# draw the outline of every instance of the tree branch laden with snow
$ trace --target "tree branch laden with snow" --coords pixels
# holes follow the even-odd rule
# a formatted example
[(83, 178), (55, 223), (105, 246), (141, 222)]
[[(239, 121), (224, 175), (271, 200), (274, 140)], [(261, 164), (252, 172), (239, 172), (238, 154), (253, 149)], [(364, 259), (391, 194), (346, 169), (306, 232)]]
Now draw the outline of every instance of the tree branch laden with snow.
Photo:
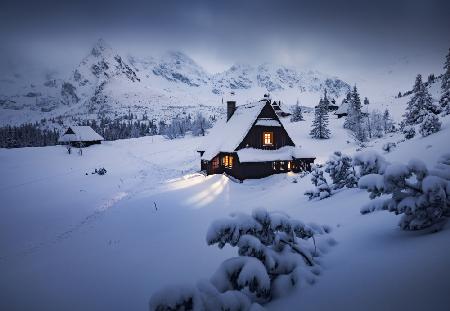
[(382, 197), (374, 200), (361, 209), (361, 213), (365, 214), (380, 210), (386, 210), (398, 214), (402, 214), (399, 225), (403, 230), (418, 230), (431, 227), (438, 231), (450, 215), (450, 154), (445, 154), (438, 162), (437, 169), (429, 171), (424, 163), (419, 160), (411, 160), (408, 165), (400, 164), (391, 164), (386, 167), (385, 171), (379, 174), (369, 174), (361, 178), (358, 185), (363, 189), (367, 189), (370, 194), (371, 199)]
[(324, 243), (314, 238), (314, 245), (310, 241), (312, 237), (328, 234), (330, 230), (327, 226), (307, 225), (282, 214), (259, 209), (254, 211), (251, 215), (237, 213), (228, 218), (220, 219), (213, 222), (207, 232), (206, 239), (207, 245), (216, 245), (221, 248), (228, 244), (233, 247), (238, 247), (239, 256), (228, 259), (221, 264), (210, 280), (201, 282), (195, 286), (188, 286), (168, 287), (154, 294), (150, 301), (150, 310), (160, 311), (177, 310), (250, 310), (263, 309), (260, 305), (287, 293), (292, 288), (305, 283), (312, 283), (315, 275), (319, 273), (319, 265), (317, 259), (326, 247), (334, 244), (333, 240), (329, 239)]

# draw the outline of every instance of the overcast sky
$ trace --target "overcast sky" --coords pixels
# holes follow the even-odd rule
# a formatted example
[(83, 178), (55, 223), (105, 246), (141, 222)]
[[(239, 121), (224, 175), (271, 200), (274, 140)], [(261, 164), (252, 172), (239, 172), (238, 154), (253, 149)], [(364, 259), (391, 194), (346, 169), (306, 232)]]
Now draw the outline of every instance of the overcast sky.
[(357, 79), (375, 72), (406, 64), (411, 71), (427, 73), (440, 70), (445, 55), (450, 45), (450, 0), (397, 1), (393, 0), (359, 1), (282, 1), (278, 0), (262, 1), (217, 1), (169, 1), (105, 1), (101, 0), (53, 1), (40, 1), (2, 0), (0, 6), (0, 65), (4, 71), (19, 64), (33, 64), (65, 70), (76, 65), (89, 50), (98, 37), (102, 37), (121, 53), (131, 53), (140, 56), (154, 55), (166, 50), (181, 50), (193, 58), (209, 72), (223, 71), (236, 62), (256, 64), (266, 61), (299, 67), (316, 69), (348, 79)]

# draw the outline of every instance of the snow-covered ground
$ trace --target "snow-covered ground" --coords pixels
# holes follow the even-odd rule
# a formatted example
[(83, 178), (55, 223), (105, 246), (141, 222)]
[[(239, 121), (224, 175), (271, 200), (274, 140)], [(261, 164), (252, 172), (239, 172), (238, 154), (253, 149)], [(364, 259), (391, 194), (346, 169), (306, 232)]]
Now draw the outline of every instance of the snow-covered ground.
[[(81, 157), (74, 151), (70, 156), (62, 146), (0, 150), (0, 310), (147, 310), (149, 298), (154, 291), (171, 284), (194, 284), (201, 279), (210, 277), (222, 261), (236, 254), (234, 249), (210, 247), (205, 242), (207, 228), (212, 221), (236, 211), (249, 212), (258, 207), (285, 212), (296, 219), (332, 226), (331, 236), (338, 242), (323, 258), (324, 269), (314, 285), (304, 288), (266, 306), (270, 310), (448, 310), (450, 281), (450, 226), (435, 234), (402, 232), (397, 226), (398, 217), (384, 212), (362, 216), (359, 208), (369, 201), (368, 194), (360, 189), (344, 190), (323, 201), (308, 201), (303, 192), (311, 187), (310, 177), (300, 178), (293, 174), (284, 174), (238, 184), (221, 175), (206, 177), (197, 173), (200, 162), (196, 149), (203, 142), (204, 137), (169, 140), (156, 136), (110, 142), (86, 148)], [(331, 119), (332, 139), (320, 141), (310, 139), (309, 134), (312, 115), (306, 115), (306, 121), (285, 124), (295, 143), (316, 154), (318, 162), (324, 162), (334, 150), (352, 154), (357, 147), (342, 127), (343, 119)], [(446, 117), (440, 132), (425, 138), (419, 137), (400, 143), (394, 151), (383, 155), (391, 162), (405, 162), (414, 157), (424, 160), (431, 166), (442, 153), (449, 152), (450, 117)], [(386, 141), (397, 142), (403, 139), (398, 133), (369, 143), (369, 148), (382, 153), (381, 147)], [(108, 174), (100, 176), (91, 172), (103, 166)], [(298, 184), (291, 181), (298, 177)]]

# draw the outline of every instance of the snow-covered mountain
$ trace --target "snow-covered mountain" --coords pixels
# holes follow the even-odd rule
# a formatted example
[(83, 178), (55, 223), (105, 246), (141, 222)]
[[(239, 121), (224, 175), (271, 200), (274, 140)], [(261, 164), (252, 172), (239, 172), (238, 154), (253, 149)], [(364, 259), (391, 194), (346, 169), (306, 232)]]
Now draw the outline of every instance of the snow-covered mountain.
[(2, 111), (1, 123), (19, 123), (57, 116), (70, 117), (74, 116), (88, 118), (99, 113), (119, 115), (131, 110), (139, 114), (145, 111), (156, 117), (167, 117), (172, 114), (198, 109), (200, 105), (207, 110), (221, 108), (222, 98), (232, 90), (236, 93), (238, 100), (244, 102), (257, 99), (267, 92), (273, 93), (273, 97), (287, 104), (293, 104), (298, 98), (305, 106), (314, 106), (326, 87), (329, 95), (337, 98), (344, 95), (349, 89), (349, 84), (336, 77), (330, 76), (314, 71), (303, 72), (293, 68), (265, 63), (255, 67), (245, 64), (236, 64), (226, 71), (212, 75), (208, 73), (190, 57), (178, 51), (167, 52), (159, 58), (149, 57), (144, 59), (131, 56), (124, 57), (118, 53), (104, 41), (100, 39), (72, 72), (66, 76), (46, 75), (42, 80), (31, 83), (22, 76), (4, 77), (0, 80), (0, 107)]

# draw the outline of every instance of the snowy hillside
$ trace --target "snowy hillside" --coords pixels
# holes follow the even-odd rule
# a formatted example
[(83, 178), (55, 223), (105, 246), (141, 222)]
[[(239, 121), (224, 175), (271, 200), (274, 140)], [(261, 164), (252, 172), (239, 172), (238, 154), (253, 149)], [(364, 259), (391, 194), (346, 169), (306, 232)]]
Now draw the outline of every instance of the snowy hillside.
[(193, 112), (200, 109), (206, 114), (214, 114), (221, 105), (223, 96), (234, 90), (240, 101), (245, 102), (261, 97), (265, 92), (271, 92), (275, 98), (291, 105), (299, 99), (303, 105), (311, 107), (315, 105), (326, 87), (331, 97), (339, 98), (345, 95), (350, 85), (336, 77), (313, 71), (304, 72), (294, 68), (265, 63), (255, 67), (243, 64), (233, 66), (224, 72), (210, 75), (198, 64), (188, 56), (178, 51), (170, 51), (159, 57), (140, 58), (120, 55), (103, 40), (99, 40), (81, 61), (78, 66), (68, 73), (34, 75), (28, 72), (0, 77), (0, 94), (1, 124), (16, 124), (61, 116), (65, 120), (75, 116), (83, 119), (94, 118), (99, 114), (110, 116), (124, 115), (129, 111), (141, 115), (145, 112), (157, 119), (168, 119), (185, 111)]
[[(9, 177), (0, 179), (0, 293), (0, 310), (147, 310), (150, 296), (165, 285), (194, 283), (209, 278), (224, 259), (237, 255), (235, 249), (207, 246), (205, 239), (208, 227), (215, 220), (236, 212), (250, 213), (254, 208), (262, 208), (287, 214), (306, 223), (315, 223), (331, 226), (329, 238), (338, 243), (322, 252), (326, 254), (320, 258), (321, 270), (316, 277), (282, 299), (275, 300), (264, 307), (269, 310), (447, 310), (450, 302), (447, 292), (450, 285), (450, 270), (449, 225), (436, 234), (420, 234), (402, 231), (397, 227), (398, 217), (384, 212), (366, 216), (360, 214), (360, 208), (369, 201), (368, 192), (357, 188), (341, 190), (330, 198), (319, 201), (309, 201), (302, 193), (311, 187), (310, 175), (303, 178), (295, 174), (282, 174), (259, 180), (248, 180), (240, 185), (221, 175), (205, 176), (198, 174), (200, 159), (196, 151), (207, 137), (187, 137), (183, 139), (167, 140), (159, 136), (109, 142), (86, 148), (82, 157), (75, 153), (69, 155), (62, 146), (0, 150), (0, 175)], [(425, 138), (418, 136), (405, 142), (399, 132), (368, 142), (366, 149), (380, 152), (388, 161), (405, 163), (412, 158), (422, 159), (431, 168), (442, 153), (449, 152), (450, 116), (442, 118), (442, 130)], [(312, 140), (309, 135), (313, 115), (305, 112), (305, 121), (291, 123), (284, 118), (283, 122), (295, 143), (316, 155), (318, 163), (324, 163), (336, 148), (352, 156), (358, 147), (343, 127), (344, 119), (330, 118), (331, 140)], [(381, 109), (388, 104), (397, 122), (403, 113), (407, 96), (388, 103), (371, 103), (372, 108)], [(398, 147), (388, 154), (381, 150), (386, 142), (396, 142)], [(190, 76), (196, 69), (178, 71), (193, 83), (201, 84)], [(106, 70), (107, 74), (126, 76), (130, 85), (136, 84), (127, 73)], [(91, 173), (103, 166), (108, 172), (102, 176)], [(144, 69), (134, 71), (141, 81)]]

